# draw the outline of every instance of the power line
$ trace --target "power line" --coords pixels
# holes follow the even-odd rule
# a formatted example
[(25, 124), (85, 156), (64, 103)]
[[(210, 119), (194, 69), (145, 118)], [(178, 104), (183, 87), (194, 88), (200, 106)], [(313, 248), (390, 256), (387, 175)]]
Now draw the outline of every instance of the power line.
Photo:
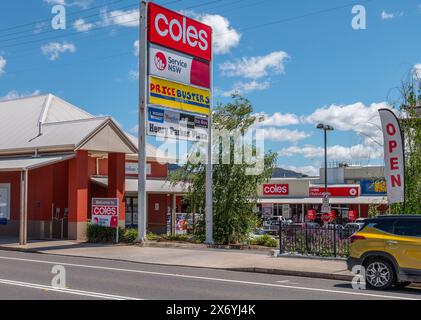
[[(46, 19), (35, 21), (28, 23), (14, 26), (2, 29), (0, 29), (0, 32), (16, 29), (27, 26), (41, 24), (39, 23), (48, 22), (52, 20), (48, 18), (49, 19)], [(72, 12), (67, 14), (68, 15), (72, 15), (87, 11), (94, 10), (100, 8), (104, 8), (105, 6), (112, 5), (116, 3), (119, 3), (127, 0), (118, 0), (107, 3), (106, 5), (102, 5), (96, 6), (90, 8)]]

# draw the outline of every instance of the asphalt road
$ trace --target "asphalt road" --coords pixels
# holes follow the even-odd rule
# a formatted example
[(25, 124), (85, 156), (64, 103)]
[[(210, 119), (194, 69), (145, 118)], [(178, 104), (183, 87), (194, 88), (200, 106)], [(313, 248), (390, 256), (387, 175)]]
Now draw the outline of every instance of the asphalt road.
[[(297, 300), (303, 299), (318, 300), (359, 300), (388, 299), (392, 300), (413, 299), (421, 299), (421, 289), (410, 288), (385, 292), (354, 290), (349, 282), (319, 279), (217, 270), (153, 265), (114, 261), (7, 251), (0, 251), (0, 299), (34, 300), (102, 299), (121, 300), (119, 299), (164, 300)], [(64, 267), (66, 284), (64, 289), (52, 287), (52, 279), (57, 275), (52, 273), (53, 267), (58, 265)], [(57, 267), (61, 273), (63, 268)]]

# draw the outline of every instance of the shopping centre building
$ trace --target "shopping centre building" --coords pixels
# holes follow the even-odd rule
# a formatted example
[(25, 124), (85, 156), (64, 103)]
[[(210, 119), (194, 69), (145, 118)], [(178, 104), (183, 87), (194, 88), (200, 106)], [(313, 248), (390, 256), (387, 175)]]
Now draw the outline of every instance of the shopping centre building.
[[(328, 186), (329, 202), (339, 222), (347, 222), (350, 210), (355, 213), (357, 218), (363, 218), (368, 217), (369, 205), (377, 205), (380, 211), (387, 211), (387, 202), (386, 185), (384, 175), (384, 167), (378, 166), (352, 166), (342, 163), (328, 169), (327, 173), (328, 179)], [(263, 185), (260, 191), (259, 208), (260, 214), (264, 217), (282, 216), (283, 218), (290, 219), (295, 222), (304, 222), (308, 221), (307, 214), (309, 210), (315, 210), (320, 216), (323, 198), (325, 192), (324, 179), (317, 177), (313, 178), (281, 178), (273, 179)], [(320, 177), (325, 177), (324, 168), (320, 168)]]
[[(55, 96), (48, 94), (0, 102), (0, 236), (19, 237), (24, 242), (27, 237), (41, 239), (72, 239), (81, 240), (85, 238), (87, 222), (91, 219), (91, 198), (119, 198), (119, 225), (124, 226), (137, 226), (138, 202), (137, 139), (123, 131), (111, 117), (96, 117), (77, 107)], [(183, 201), (186, 185), (173, 185), (168, 182), (169, 164), (176, 160), (148, 144), (147, 149), (147, 230), (156, 233), (178, 232), (178, 221), (187, 213), (188, 207)], [(340, 217), (345, 217), (349, 210), (355, 210), (359, 217), (367, 217), (369, 204), (387, 205), (382, 167), (356, 167), (343, 165), (328, 169), (328, 180), (331, 206)], [(324, 181), (317, 178), (283, 178), (273, 179), (261, 186), (258, 210), (263, 217), (283, 216), (297, 222), (306, 221), (306, 213), (313, 208), (320, 213)], [(320, 176), (325, 176), (322, 168)]]

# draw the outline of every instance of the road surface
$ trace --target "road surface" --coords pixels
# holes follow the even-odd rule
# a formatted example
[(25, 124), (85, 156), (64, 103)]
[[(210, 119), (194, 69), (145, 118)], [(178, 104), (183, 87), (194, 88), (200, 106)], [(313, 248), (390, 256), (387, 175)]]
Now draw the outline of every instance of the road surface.
[[(339, 299), (344, 300), (362, 300), (385, 299), (395, 300), (410, 299), (421, 299), (421, 289), (410, 288), (385, 292), (354, 290), (349, 282), (341, 281), (252, 273), (182, 267), (175, 267), (104, 260), (8, 251), (0, 251), (0, 299), (36, 300), (99, 299), (121, 300), (130, 299), (153, 300), (292, 300), (310, 299), (327, 300)], [(57, 277), (62, 277), (65, 270), (65, 287), (61, 288)], [(54, 276), (56, 286), (51, 285)], [(53, 274), (53, 267), (58, 272)]]

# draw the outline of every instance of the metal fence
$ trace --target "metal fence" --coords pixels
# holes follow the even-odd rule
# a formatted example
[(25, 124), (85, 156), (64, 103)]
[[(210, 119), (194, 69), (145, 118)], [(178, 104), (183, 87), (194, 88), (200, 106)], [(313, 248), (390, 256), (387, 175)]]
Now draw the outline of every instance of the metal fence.
[(304, 255), (327, 257), (347, 257), (349, 254), (350, 239), (349, 238), (350, 234), (337, 226), (336, 227), (332, 225), (328, 227), (322, 226), (294, 225), (286, 225), (282, 224), (279, 226), (280, 244), (280, 253), (292, 253)]

